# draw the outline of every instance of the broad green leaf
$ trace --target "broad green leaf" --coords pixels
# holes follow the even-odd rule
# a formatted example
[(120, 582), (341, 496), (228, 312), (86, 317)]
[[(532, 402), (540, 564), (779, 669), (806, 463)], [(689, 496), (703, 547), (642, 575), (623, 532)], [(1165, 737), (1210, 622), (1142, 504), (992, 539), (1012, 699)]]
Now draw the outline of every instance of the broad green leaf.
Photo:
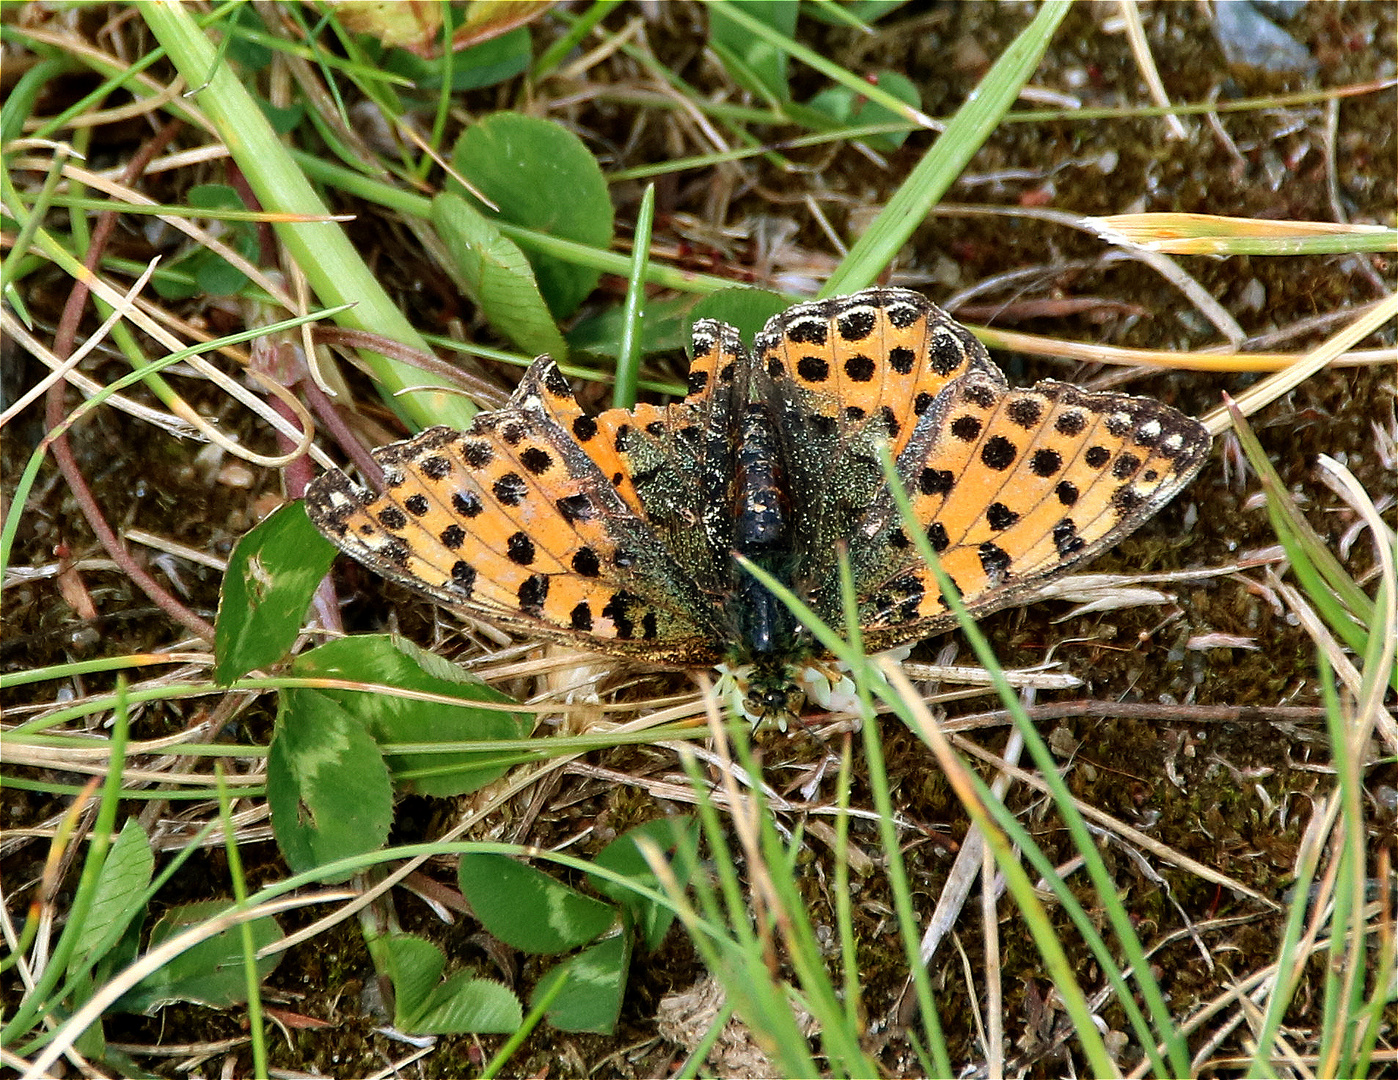
[[(192, 284), (187, 286), (168, 278), (154, 279), (153, 284), (158, 294), (167, 299), (184, 299), (201, 293), (216, 296), (233, 296), (248, 284), (244, 273), (225, 260), (223, 256), (203, 246), (191, 246), (167, 264), (167, 269), (179, 268), (194, 278)], [(233, 187), (220, 184), (195, 185), (185, 193), (185, 200), (192, 208), (210, 211), (214, 215), (223, 210), (245, 211), (247, 208)], [(244, 221), (226, 222), (219, 239), (250, 261), (256, 261), (257, 239), (253, 224)]]
[[(139, 983), (113, 1006), (120, 1011), (149, 1013), (161, 1006), (181, 1001), (225, 1008), (245, 1002), (247, 997), (241, 928), (234, 926), (196, 944)], [(152, 928), (148, 948), (152, 950), (164, 942), (189, 929), (228, 911), (229, 904), (219, 901), (207, 901), (177, 906), (159, 919)], [(253, 949), (260, 950), (284, 937), (277, 923), (272, 918), (260, 918), (251, 922)], [(257, 961), (258, 976), (265, 978), (279, 964), (281, 953), (276, 953)]]
[(296, 128), (305, 116), (306, 108), (302, 102), (284, 107), (275, 106), (258, 96), (257, 104), (270, 124), (278, 135), (286, 135)]
[[(641, 350), (646, 355), (683, 349), (689, 346), (688, 330), (694, 298), (683, 296), (669, 299), (647, 300), (643, 314)], [(622, 307), (616, 306), (591, 317), (580, 319), (566, 335), (571, 350), (614, 359), (618, 356), (625, 314)]]
[(490, 221), (461, 196), (448, 192), (434, 197), (430, 216), (458, 272), (461, 286), (494, 328), (511, 338), (521, 349), (535, 356), (548, 354), (559, 360), (566, 359), (567, 348), (536, 281), (533, 267), (518, 246), (500, 233)]
[(617, 923), (618, 911), (609, 905), (578, 892), (535, 868), (503, 855), (483, 853), (461, 856), (458, 875), (461, 889), (477, 918), (492, 935), (514, 948), (531, 953), (553, 954), (567, 951), (594, 940)]
[[(708, 7), (710, 43), (736, 81), (755, 95), (776, 102), (787, 102), (790, 98), (787, 76), (788, 57), (785, 52), (756, 36), (730, 19), (719, 7)], [(742, 7), (748, 13), (788, 38), (794, 35), (800, 5), (784, 0), (744, 0)]]
[[(520, 27), (507, 33), (454, 54), (451, 61), (451, 78), (453, 91), (464, 91), (497, 84), (525, 72), (532, 59), (532, 42), (527, 28)], [(387, 73), (403, 75), (412, 80), (422, 90), (436, 90), (441, 88), (445, 66), (440, 56), (428, 60), (403, 50), (393, 50), (382, 60), (382, 69)]]
[(155, 860), (147, 837), (136, 818), (129, 818), (113, 843), (99, 875), (91, 907), (78, 932), (78, 940), (69, 963), (69, 971), (85, 966), (88, 961), (107, 953), (121, 938), (133, 921), (143, 914), (144, 908), (137, 901), (150, 882)]
[[(478, 705), (513, 705), (513, 700), (485, 684), (479, 678), (401, 638), (384, 635), (361, 635), (334, 641), (296, 657), (291, 672), (302, 677), (365, 681), (460, 700), (460, 706), (384, 694), (335, 689), (299, 692), (321, 694), (359, 722), (378, 744), (426, 744), (512, 740), (528, 737), (533, 725), (532, 715)], [(513, 762), (515, 750), (504, 756), (490, 751), (433, 753), (423, 751), (392, 754), (385, 760), (399, 788), (433, 796), (452, 796), (472, 792), (499, 778)]]
[(554, 999), (546, 1014), (551, 1024), (560, 1030), (609, 1034), (614, 1030), (621, 1006), (631, 954), (630, 935), (618, 934), (587, 949), (552, 969), (541, 979), (532, 996), (534, 1002), (542, 1001), (557, 981), (564, 981), (564, 987)]
[(247, 29), (252, 35), (267, 34), (270, 28), (261, 16), (255, 5), (243, 4), (228, 11), (227, 20), (220, 28), (227, 36), (226, 61), (240, 71), (250, 83), (252, 74), (262, 71), (272, 63), (273, 52), (249, 35), (238, 31)]
[(376, 850), (386, 841), (392, 821), (392, 791), (387, 768), (373, 738), (362, 723), (325, 694), (306, 690), (286, 690), (281, 697), (281, 706), (268, 757), (267, 792), (274, 833), (285, 860), (297, 872), (311, 870), (333, 860)]
[(222, 583), (216, 627), (214, 680), (225, 686), (252, 670), (279, 661), (290, 649), (301, 629), (314, 591), (333, 561), (336, 549), (316, 531), (300, 503), (282, 507), (241, 538), (233, 552)]
[[(499, 210), (480, 205), (481, 212), (521, 227), (606, 250), (612, 242), (614, 213), (607, 184), (594, 157), (578, 137), (558, 123), (518, 113), (504, 112), (488, 116), (466, 130), (453, 153), (453, 165), (466, 180)], [(539, 253), (529, 253), (540, 290), (556, 320), (572, 314), (597, 284), (601, 272)]]
[[(682, 889), (692, 880), (699, 866), (698, 852), (699, 824), (690, 817), (656, 818), (629, 830), (598, 853), (594, 860), (596, 865), (630, 877), (640, 886), (663, 892), (636, 842), (643, 838), (654, 844), (666, 857), (675, 879)], [(648, 948), (653, 950), (660, 945), (674, 918), (674, 913), (669, 906), (656, 904), (621, 885), (596, 875), (589, 875), (590, 882), (598, 891), (623, 905), (630, 913)]]
[(745, 342), (750, 345), (757, 334), (771, 317), (788, 309), (791, 305), (789, 299), (777, 293), (766, 290), (734, 287), (710, 293), (695, 304), (690, 314), (690, 324), (701, 318), (714, 318), (734, 326), (739, 330)]
[[(806, 107), (825, 114), (841, 124), (858, 125), (872, 125), (898, 122), (905, 119), (886, 107), (858, 95), (845, 86), (832, 86), (822, 91), (809, 101)], [(915, 85), (905, 76), (896, 72), (886, 71), (878, 74), (876, 85), (916, 109), (921, 109), (921, 97)], [(861, 141), (878, 150), (893, 151), (900, 147), (910, 132), (899, 132), (864, 137)]]

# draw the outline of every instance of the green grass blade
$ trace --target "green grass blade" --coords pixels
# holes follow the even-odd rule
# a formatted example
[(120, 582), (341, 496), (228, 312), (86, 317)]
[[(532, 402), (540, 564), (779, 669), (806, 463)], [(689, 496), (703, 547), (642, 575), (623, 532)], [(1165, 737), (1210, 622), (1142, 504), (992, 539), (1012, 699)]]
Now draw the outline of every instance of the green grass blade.
[(1072, 4), (1066, 0), (1046, 0), (1029, 26), (1005, 50), (917, 166), (827, 281), (820, 295), (829, 296), (855, 291), (872, 283), (882, 273), (1000, 122), (1036, 69), (1052, 35)]
[[(207, 35), (184, 5), (163, 0), (142, 6), (139, 11), (190, 85), (198, 88), (194, 97), (225, 141), (265, 210), (329, 218), (329, 212), (232, 68), (215, 64), (215, 50)], [(421, 351), (431, 351), (394, 301), (389, 297), (338, 223), (327, 221), (282, 222), (273, 227), (321, 299), (329, 304), (350, 303), (356, 305), (338, 318), (342, 326), (383, 334)], [(438, 422), (465, 429), (476, 409), (460, 395), (420, 389), (397, 395), (397, 391), (424, 385), (424, 372), (366, 351), (363, 357), (395, 408), (418, 427)]]

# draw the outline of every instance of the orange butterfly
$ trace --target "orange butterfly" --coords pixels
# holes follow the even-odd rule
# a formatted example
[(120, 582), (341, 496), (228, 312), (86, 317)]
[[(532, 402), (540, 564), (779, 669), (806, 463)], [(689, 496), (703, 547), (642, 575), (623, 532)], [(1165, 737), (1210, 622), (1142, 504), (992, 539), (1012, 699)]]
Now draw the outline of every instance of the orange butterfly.
[(850, 554), (864, 643), (873, 651), (908, 643), (955, 625), (933, 577), (906, 533), (879, 463), (878, 446), (887, 444), (928, 540), (975, 616), (1020, 602), (1031, 590), (1120, 541), (1178, 493), (1200, 469), (1212, 442), (1202, 425), (1159, 401), (1046, 381), (1027, 389), (1013, 389), (972, 334), (915, 292), (873, 287), (853, 295), (799, 304), (769, 321), (749, 353), (733, 326), (707, 319), (695, 322), (688, 397), (675, 404), (584, 414), (552, 360), (543, 356), (529, 368), (506, 408), (478, 415), (469, 432), (437, 427), (372, 452), (385, 474), (385, 492), (374, 496), (334, 470), (312, 482), (305, 501), (312, 520), (339, 548), (366, 565), (454, 610), (524, 634), (677, 667), (721, 665), (741, 673), (747, 713), (755, 719), (784, 716), (800, 707), (802, 676), (822, 658), (807, 629), (732, 557), (741, 552), (801, 597), (825, 622), (843, 625), (837, 551)]

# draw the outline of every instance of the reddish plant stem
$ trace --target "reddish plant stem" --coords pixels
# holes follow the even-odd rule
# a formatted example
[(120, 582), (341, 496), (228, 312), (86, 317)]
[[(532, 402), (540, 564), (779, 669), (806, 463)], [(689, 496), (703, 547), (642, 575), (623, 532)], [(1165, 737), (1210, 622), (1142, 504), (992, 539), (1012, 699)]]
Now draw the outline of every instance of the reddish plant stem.
[(382, 470), (346, 423), (335, 405), (310, 377), (302, 380), (300, 387), (304, 397), (317, 419), (332, 436), (358, 468), (364, 478), (377, 488), (382, 486)]
[[(215, 627), (189, 609), (159, 584), (131, 554), (111, 527), (78, 466), (66, 433), (51, 435), (65, 419), (65, 392), (68, 384), (60, 379), (49, 389), (46, 399), (46, 426), (51, 434), (50, 445), (57, 463), (91, 529), (111, 558), (156, 605), (194, 634), (212, 643)], [(69, 295), (55, 335), (53, 351), (60, 362), (71, 355), (90, 289), (83, 281), (76, 281)], [(172, 120), (141, 148), (129, 163), (124, 175), (126, 184), (133, 183), (156, 155), (166, 147), (183, 124)], [(103, 252), (117, 221), (117, 211), (105, 211), (97, 219), (85, 261), (86, 269), (95, 274)]]

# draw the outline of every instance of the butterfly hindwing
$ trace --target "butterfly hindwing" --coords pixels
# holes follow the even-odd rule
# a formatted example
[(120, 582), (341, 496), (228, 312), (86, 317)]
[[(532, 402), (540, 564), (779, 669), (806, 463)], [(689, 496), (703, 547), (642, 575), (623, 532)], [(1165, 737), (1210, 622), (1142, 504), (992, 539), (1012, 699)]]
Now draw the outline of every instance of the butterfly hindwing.
[(712, 320), (697, 320), (693, 329), (694, 357), (688, 378), (689, 392), (684, 400), (664, 407), (642, 404), (631, 410), (611, 409), (596, 417), (599, 428), (610, 436), (618, 472), (634, 495), (635, 509), (697, 587), (716, 602), (731, 581), (734, 514), (730, 489), (738, 446), (734, 431), (748, 383), (749, 356), (735, 328)]

